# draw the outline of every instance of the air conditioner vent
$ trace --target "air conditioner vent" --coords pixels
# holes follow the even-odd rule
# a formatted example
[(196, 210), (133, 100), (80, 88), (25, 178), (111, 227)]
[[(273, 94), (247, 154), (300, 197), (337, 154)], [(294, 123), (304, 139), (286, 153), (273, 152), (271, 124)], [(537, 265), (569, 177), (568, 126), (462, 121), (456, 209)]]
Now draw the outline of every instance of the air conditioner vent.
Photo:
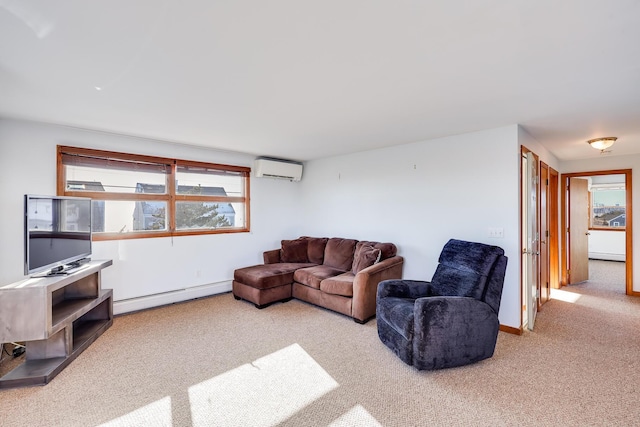
[(260, 157), (255, 160), (254, 165), (256, 177), (265, 177), (279, 179), (284, 179), (292, 181), (301, 181), (303, 167), (302, 163), (286, 160)]

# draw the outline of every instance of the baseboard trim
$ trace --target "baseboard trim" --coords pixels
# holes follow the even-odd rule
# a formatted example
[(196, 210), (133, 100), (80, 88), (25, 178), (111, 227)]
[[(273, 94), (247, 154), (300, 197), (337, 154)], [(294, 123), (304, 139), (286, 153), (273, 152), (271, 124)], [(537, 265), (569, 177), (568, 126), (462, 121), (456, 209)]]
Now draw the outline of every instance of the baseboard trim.
[(228, 281), (210, 284), (157, 294), (123, 300), (114, 301), (113, 306), (113, 314), (117, 315), (146, 309), (189, 300), (218, 294), (228, 292), (232, 290), (232, 281)]
[(522, 328), (517, 328), (500, 324), (499, 329), (500, 331), (517, 335), (522, 335), (523, 331)]
[(625, 262), (626, 260), (626, 255), (624, 254), (607, 253), (593, 252), (589, 252), (588, 257), (590, 259), (596, 260), (615, 261)]

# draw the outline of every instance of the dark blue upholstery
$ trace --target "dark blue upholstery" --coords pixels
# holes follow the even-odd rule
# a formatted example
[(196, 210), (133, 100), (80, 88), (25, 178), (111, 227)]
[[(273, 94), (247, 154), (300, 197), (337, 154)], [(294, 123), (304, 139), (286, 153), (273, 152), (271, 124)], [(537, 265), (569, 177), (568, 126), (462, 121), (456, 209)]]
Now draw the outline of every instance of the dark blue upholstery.
[(499, 327), (498, 314), (507, 262), (507, 258), (500, 247), (452, 239), (443, 248), (436, 271), (431, 282), (411, 280), (385, 280), (378, 284), (376, 309), (378, 332), (381, 341), (406, 363), (420, 370), (431, 370), (465, 365), (491, 357), (495, 348)]

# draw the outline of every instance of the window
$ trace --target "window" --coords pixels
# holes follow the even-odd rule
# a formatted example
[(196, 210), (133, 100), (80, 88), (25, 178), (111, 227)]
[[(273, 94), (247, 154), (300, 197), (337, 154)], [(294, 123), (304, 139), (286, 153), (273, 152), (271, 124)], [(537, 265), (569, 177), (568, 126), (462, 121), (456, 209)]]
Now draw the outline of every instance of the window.
[(249, 180), (250, 168), (104, 151), (64, 146), (58, 146), (58, 194), (92, 198), (92, 228), (95, 240), (103, 240), (236, 232), (249, 232)]
[(590, 193), (590, 206), (591, 228), (604, 229), (624, 230), (626, 225), (626, 192), (624, 188), (612, 188), (592, 186)]

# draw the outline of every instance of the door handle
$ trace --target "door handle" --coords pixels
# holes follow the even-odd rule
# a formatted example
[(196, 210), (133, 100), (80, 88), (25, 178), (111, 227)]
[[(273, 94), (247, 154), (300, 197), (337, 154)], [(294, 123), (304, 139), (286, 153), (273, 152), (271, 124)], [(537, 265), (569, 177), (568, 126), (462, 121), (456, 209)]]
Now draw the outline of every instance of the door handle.
[(586, 232), (585, 235), (588, 235), (586, 236), (590, 235), (590, 232)]

